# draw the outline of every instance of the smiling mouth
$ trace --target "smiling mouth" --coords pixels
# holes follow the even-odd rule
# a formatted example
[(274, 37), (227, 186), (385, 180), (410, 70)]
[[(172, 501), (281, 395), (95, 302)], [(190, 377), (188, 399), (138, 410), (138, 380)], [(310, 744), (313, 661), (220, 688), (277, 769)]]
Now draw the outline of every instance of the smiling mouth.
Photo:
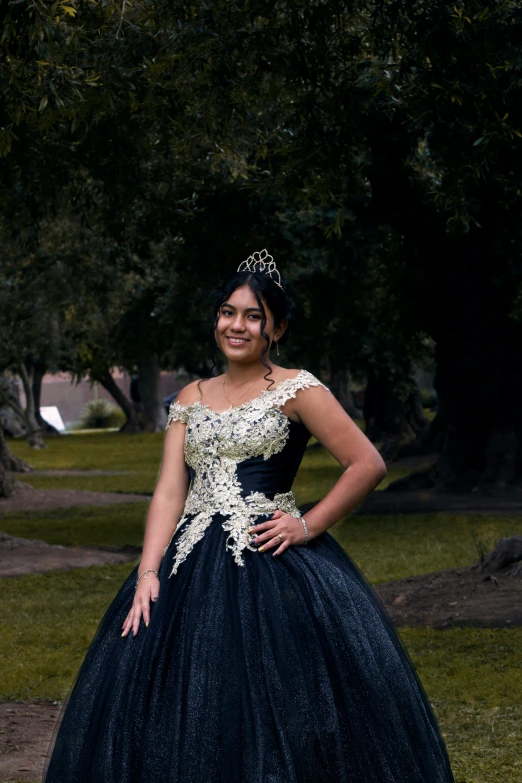
[(240, 345), (245, 344), (250, 341), (249, 340), (244, 338), (235, 338), (228, 336), (227, 337), (228, 340), (231, 344), (236, 345)]

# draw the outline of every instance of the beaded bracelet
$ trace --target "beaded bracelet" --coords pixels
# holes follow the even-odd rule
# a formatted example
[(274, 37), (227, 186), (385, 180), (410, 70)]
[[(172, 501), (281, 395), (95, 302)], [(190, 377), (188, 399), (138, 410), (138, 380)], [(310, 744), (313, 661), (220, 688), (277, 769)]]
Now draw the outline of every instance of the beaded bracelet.
[(138, 584), (139, 580), (143, 577), (148, 578), (146, 575), (150, 572), (154, 573), (158, 578), (159, 580), (159, 573), (153, 569), (148, 569), (142, 573), (138, 578), (136, 582), (135, 589), (136, 591)]
[(308, 530), (306, 522), (304, 516), (301, 516), (301, 521), (303, 525), (305, 536), (304, 544), (305, 546), (308, 542)]

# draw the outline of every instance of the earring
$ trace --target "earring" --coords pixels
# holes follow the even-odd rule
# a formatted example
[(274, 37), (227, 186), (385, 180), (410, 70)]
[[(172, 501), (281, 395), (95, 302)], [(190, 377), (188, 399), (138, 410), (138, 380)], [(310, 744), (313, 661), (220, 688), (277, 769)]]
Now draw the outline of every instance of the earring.
[(279, 349), (278, 342), (276, 342), (276, 353), (278, 357), (279, 355)]

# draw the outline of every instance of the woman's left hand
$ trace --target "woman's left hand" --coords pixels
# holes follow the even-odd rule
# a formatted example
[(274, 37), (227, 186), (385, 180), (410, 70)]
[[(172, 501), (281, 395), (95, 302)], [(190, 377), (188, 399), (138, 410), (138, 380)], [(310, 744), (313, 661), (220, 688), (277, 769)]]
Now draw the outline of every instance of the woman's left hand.
[[(276, 510), (273, 514), (271, 519), (266, 522), (255, 525), (248, 529), (248, 533), (256, 536), (255, 540), (250, 543), (258, 547), (258, 551), (263, 552), (269, 549), (275, 549), (272, 556), (278, 556), (291, 545), (304, 545), (305, 537), (303, 525), (300, 519), (292, 516), (280, 510)], [(282, 540), (278, 538), (279, 535), (283, 536)]]

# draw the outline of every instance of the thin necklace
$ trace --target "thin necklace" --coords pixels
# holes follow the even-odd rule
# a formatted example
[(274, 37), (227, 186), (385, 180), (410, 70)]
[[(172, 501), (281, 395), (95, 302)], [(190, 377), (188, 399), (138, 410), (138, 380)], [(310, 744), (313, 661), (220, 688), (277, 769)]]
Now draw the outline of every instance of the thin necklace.
[(258, 379), (254, 379), (254, 380), (246, 390), (243, 394), (238, 397), (233, 401), (230, 400), (226, 394), (225, 387), (225, 381), (227, 376), (226, 372), (223, 381), (223, 391), (224, 395), (226, 398), (230, 403), (230, 407), (232, 408), (235, 403), (236, 402), (244, 396), (251, 389), (254, 384)]

